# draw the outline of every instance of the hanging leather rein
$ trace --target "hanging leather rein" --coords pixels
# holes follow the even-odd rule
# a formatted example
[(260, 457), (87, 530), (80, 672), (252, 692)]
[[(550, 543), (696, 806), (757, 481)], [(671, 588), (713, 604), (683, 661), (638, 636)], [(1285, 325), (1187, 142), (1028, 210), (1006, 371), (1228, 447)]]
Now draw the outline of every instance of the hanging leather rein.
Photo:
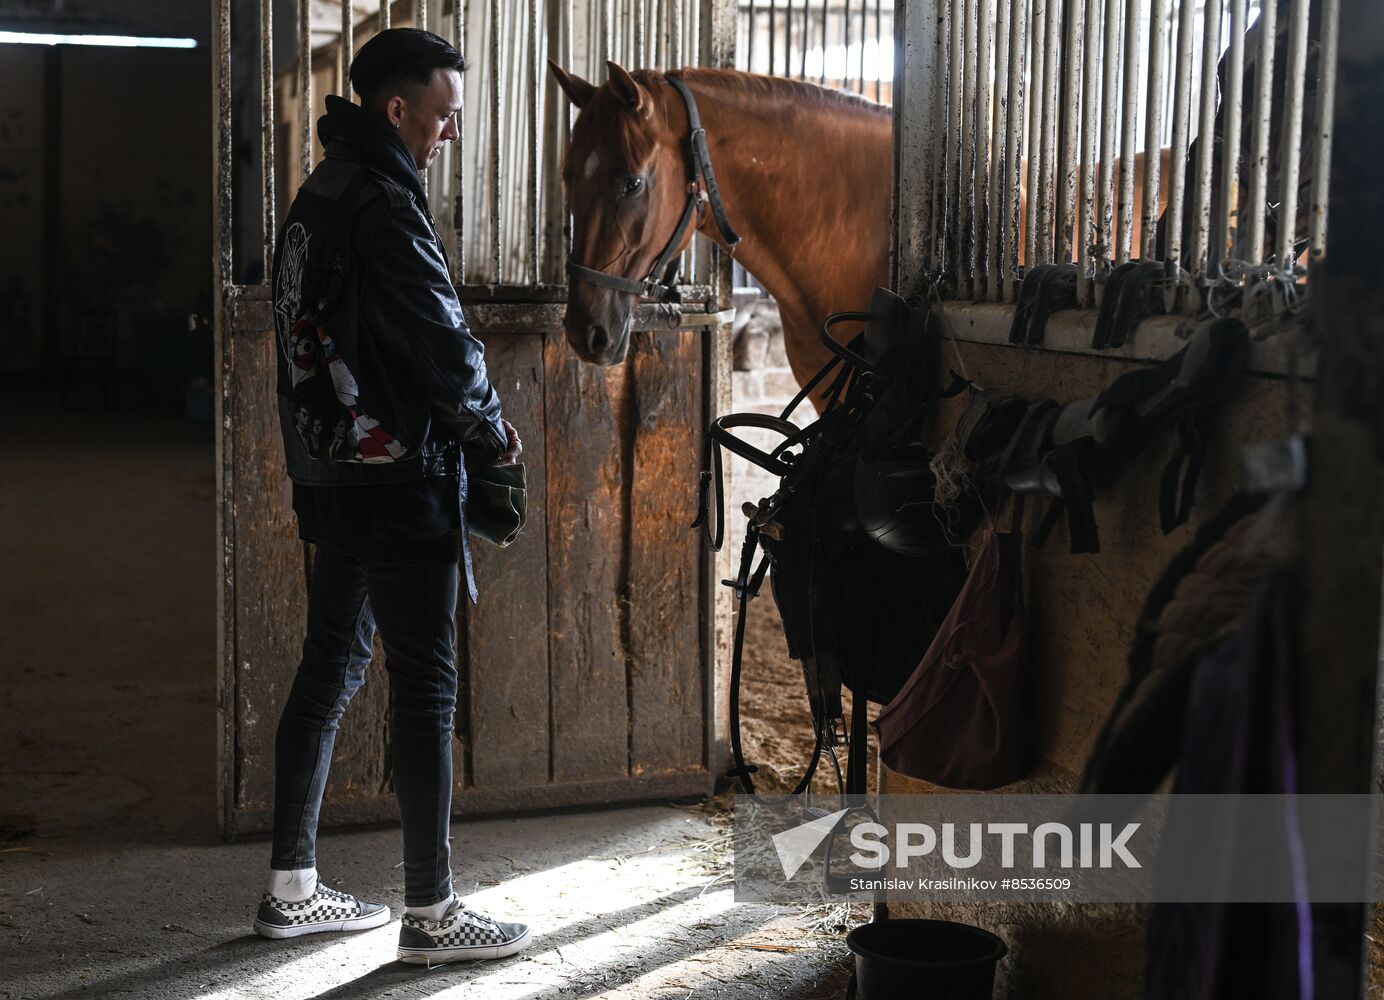
[(688, 198), (676, 229), (644, 278), (637, 280), (589, 268), (569, 258), (566, 271), (571, 278), (668, 303), (676, 303), (681, 300), (675, 286), (678, 250), (689, 229), (698, 218), (702, 207), (709, 203), (717, 226), (727, 245), (734, 249), (740, 238), (729, 222), (712, 167), (705, 132), (693, 94), (682, 80), (673, 76), (665, 77), (680, 94), (686, 106), (690, 131), (688, 143), (690, 180), (687, 186)]

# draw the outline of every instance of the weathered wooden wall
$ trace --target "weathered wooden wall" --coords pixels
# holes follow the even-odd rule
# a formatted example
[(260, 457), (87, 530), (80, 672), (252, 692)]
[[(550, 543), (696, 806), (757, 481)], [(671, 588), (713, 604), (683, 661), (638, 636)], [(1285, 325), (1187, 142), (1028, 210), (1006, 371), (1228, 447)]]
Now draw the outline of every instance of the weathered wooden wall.
[[(606, 370), (579, 363), (558, 333), (484, 334), (491, 375), (525, 444), (531, 520), (518, 542), (504, 550), (474, 542), (480, 604), (459, 609), (459, 693), (456, 748), (457, 812), (482, 813), (706, 793), (712, 784), (707, 762), (708, 638), (702, 605), (704, 561), (692, 521), (704, 414), (703, 352), (698, 332), (635, 333), (628, 364)], [(244, 297), (231, 315), (223, 452), (227, 477), (225, 605), (229, 652), (223, 667), (224, 828), (228, 834), (266, 830), (272, 818), (274, 730), (298, 660), (304, 622), (303, 559), (282, 462), (273, 386), (274, 342), (265, 301)], [(345, 713), (323, 809), (324, 825), (391, 820), (396, 814), (389, 780), (387, 679), (373, 664), (365, 686)]]
[[(1159, 527), (1157, 505), (1159, 478), (1174, 441), (1167, 433), (1125, 471), (1113, 488), (1099, 492), (1096, 509), (1102, 552), (1088, 555), (1070, 555), (1065, 523), (1060, 523), (1042, 549), (1024, 548), (1031, 642), (1027, 663), (1033, 695), (1028, 707), (1033, 768), (1030, 778), (1004, 791), (1061, 793), (1074, 791), (1100, 727), (1126, 678), (1125, 658), (1146, 593), (1172, 557), (1191, 540), (1196, 528), (1238, 489), (1238, 445), (1284, 435), (1291, 426), (1289, 382), (1279, 378), (1248, 375), (1221, 414), (1209, 444), (1191, 523), (1164, 537)], [(1142, 995), (1143, 909), (1136, 906), (1036, 904), (971, 906), (920, 904), (891, 907), (896, 915), (945, 917), (984, 926), (1001, 935), (1012, 949), (1002, 968), (1011, 995), (1028, 998), (1135, 997)], [(1069, 401), (1092, 397), (1135, 363), (1118, 359), (1069, 355), (1010, 347), (960, 343), (958, 360), (947, 347), (948, 362), (981, 384), (1029, 397)], [(943, 404), (934, 429), (938, 441), (949, 434), (966, 401), (961, 396)], [(927, 793), (928, 785), (888, 772), (888, 791)], [(1032, 533), (1046, 505), (1029, 504), (1026, 527)], [(1310, 391), (1303, 391), (1301, 404), (1310, 405)]]

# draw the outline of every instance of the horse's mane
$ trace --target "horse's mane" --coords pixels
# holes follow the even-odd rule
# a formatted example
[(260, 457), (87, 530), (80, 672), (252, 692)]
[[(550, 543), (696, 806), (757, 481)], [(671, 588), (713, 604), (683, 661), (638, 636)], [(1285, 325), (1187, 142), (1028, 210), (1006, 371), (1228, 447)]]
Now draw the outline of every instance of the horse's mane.
[[(863, 114), (882, 119), (891, 119), (892, 109), (859, 96), (828, 88), (811, 82), (749, 73), (737, 70), (688, 67), (673, 72), (695, 88), (703, 89), (716, 97), (733, 103), (739, 98), (770, 103), (779, 103), (792, 108), (814, 107), (858, 117)], [(626, 162), (639, 162), (652, 151), (656, 142), (626, 114), (616, 113), (618, 99), (605, 87), (598, 87), (589, 107), (599, 113), (587, 117), (593, 124), (598, 121), (614, 125), (613, 139)], [(666, 75), (661, 71), (642, 69), (631, 72), (635, 80), (654, 93), (666, 86)], [(562, 164), (563, 177), (570, 182), (572, 148), (568, 148)], [(612, 113), (604, 114), (607, 104)]]
[[(812, 82), (750, 73), (731, 69), (716, 69), (689, 67), (674, 72), (693, 86), (703, 86), (719, 96), (729, 97), (739, 95), (761, 99), (778, 100), (798, 106), (808, 104), (845, 111), (852, 114), (869, 113), (886, 119), (892, 115), (891, 109), (860, 96), (822, 86)], [(653, 73), (655, 79), (663, 74)]]

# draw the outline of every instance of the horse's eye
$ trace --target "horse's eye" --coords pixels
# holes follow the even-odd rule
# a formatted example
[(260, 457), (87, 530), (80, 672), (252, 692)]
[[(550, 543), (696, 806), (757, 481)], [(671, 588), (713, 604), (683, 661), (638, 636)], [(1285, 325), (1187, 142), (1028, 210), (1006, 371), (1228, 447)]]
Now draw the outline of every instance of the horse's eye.
[(642, 189), (644, 181), (642, 177), (638, 176), (630, 176), (623, 179), (621, 183), (621, 192), (622, 196), (630, 196), (636, 194)]

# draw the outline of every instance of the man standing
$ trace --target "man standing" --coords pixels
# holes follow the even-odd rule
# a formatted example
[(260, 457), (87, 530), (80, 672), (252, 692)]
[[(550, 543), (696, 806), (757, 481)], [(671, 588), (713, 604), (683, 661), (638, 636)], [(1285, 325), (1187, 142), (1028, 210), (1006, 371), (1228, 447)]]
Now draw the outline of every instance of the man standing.
[(304, 652), (277, 731), (275, 812), (270, 876), (254, 927), (268, 938), (371, 928), (388, 922), (389, 910), (319, 884), (316, 869), (316, 828), (339, 720), (365, 675), (378, 625), (390, 684), (392, 780), (401, 812), (406, 906), (397, 950), (400, 960), (431, 963), (504, 957), (523, 949), (530, 939), (526, 925), (499, 922), (467, 908), (453, 892), (448, 842), (452, 789), (451, 744), (457, 683), (454, 649), (456, 600), (462, 572), (472, 601), (476, 599), (465, 529), (467, 466), (515, 462), (521, 451), (519, 435), (501, 416), (500, 401), (486, 374), (482, 347), (467, 328), (419, 175), (456, 136), (464, 57), (440, 37), (414, 28), (383, 31), (359, 50), (349, 75), (361, 105), (330, 96), (317, 128), (326, 156), (301, 187), (280, 231), (273, 268), (273, 298), (279, 344), (278, 387), (282, 434), (301, 538), (315, 542)]

